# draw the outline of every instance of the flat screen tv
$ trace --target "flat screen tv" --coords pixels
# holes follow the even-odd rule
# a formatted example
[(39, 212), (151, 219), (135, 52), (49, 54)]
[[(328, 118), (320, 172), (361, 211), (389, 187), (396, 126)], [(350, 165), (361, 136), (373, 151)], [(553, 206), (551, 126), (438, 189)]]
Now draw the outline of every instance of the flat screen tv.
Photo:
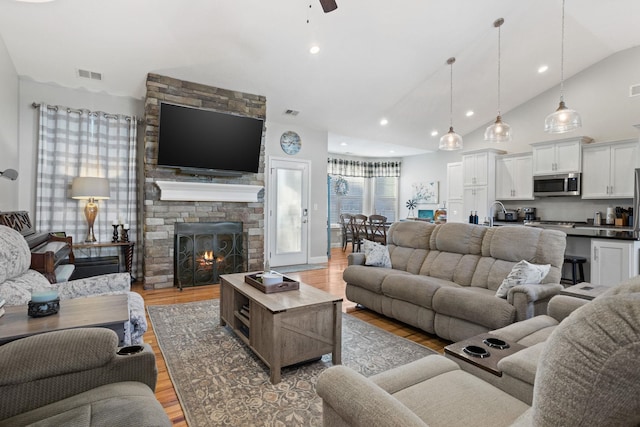
[(255, 118), (239, 116), (207, 110), (164, 103), (161, 103), (160, 110), (158, 148), (158, 166), (177, 168), (186, 173), (220, 175), (240, 175), (244, 173), (257, 173), (259, 169), (260, 150), (262, 140), (263, 120)]

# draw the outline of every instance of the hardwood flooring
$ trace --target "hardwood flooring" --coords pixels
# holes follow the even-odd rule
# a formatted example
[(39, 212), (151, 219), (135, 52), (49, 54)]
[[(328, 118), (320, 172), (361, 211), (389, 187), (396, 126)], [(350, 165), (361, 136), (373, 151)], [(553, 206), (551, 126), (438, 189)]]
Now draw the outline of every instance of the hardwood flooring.
[[(347, 252), (343, 252), (338, 248), (334, 248), (331, 253), (331, 259), (326, 268), (322, 269), (288, 273), (287, 276), (303, 282), (335, 295), (343, 297), (343, 311), (380, 328), (423, 345), (441, 353), (449, 342), (402, 323), (365, 309), (357, 307), (355, 303), (348, 301), (345, 296), (345, 283), (342, 278), (342, 273), (347, 264)], [(148, 321), (149, 328), (144, 337), (144, 341), (151, 345), (156, 356), (158, 371), (158, 380), (156, 390), (156, 396), (175, 426), (187, 426), (182, 409), (167, 371), (166, 365), (159, 348), (152, 324)], [(132, 289), (143, 296), (146, 305), (161, 305), (176, 304), (211, 299), (220, 297), (219, 285), (211, 285), (186, 288), (181, 292), (176, 288), (169, 288), (154, 290), (144, 290), (141, 283), (134, 283)]]

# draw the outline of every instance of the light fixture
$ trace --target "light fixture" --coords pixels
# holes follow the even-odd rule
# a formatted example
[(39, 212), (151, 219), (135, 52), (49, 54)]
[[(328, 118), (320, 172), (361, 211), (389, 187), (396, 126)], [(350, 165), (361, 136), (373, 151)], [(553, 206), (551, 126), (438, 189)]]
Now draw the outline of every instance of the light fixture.
[(468, 110), (465, 115), (467, 116), (465, 117), (471, 117), (475, 114), (473, 110)]
[(71, 198), (76, 199), (89, 199), (84, 210), (88, 225), (88, 233), (85, 242), (95, 242), (96, 240), (94, 233), (94, 223), (98, 213), (98, 206), (94, 200), (106, 199), (110, 198), (109, 182), (107, 178), (89, 177), (77, 177), (72, 180), (71, 194)]
[(17, 171), (13, 169), (7, 169), (7, 170), (0, 172), (0, 176), (1, 176), (10, 180), (16, 180), (18, 176), (18, 171)]
[(431, 136), (435, 137), (436, 136), (440, 133), (436, 130), (434, 130), (431, 132)]
[(310, 49), (310, 53), (315, 55), (315, 54), (319, 53), (320, 49), (321, 48), (317, 45), (313, 45)]
[(537, 72), (540, 74), (547, 72), (549, 67), (546, 65), (542, 65), (538, 68)]
[(500, 18), (493, 22), (494, 27), (498, 29), (498, 72), (497, 76), (498, 98), (497, 120), (491, 125), (486, 128), (484, 138), (486, 141), (499, 143), (502, 142), (508, 142), (512, 140), (511, 135), (511, 127), (502, 121), (500, 107), (500, 88), (501, 66), (501, 27), (504, 22), (504, 18)]
[(581, 127), (582, 125), (580, 115), (574, 110), (567, 108), (564, 102), (564, 89), (563, 85), (564, 75), (564, 44), (565, 22), (565, 0), (562, 0), (562, 21), (561, 44), (561, 59), (560, 68), (561, 72), (560, 91), (560, 100), (559, 105), (556, 111), (548, 115), (545, 120), (545, 131), (549, 133), (563, 133), (571, 131)]
[(439, 150), (450, 151), (463, 149), (463, 140), (461, 136), (454, 132), (452, 123), (453, 87), (453, 64), (456, 60), (455, 57), (452, 57), (447, 60), (447, 64), (450, 65), (450, 127), (448, 133), (442, 136), (439, 142)]
[(385, 126), (389, 124), (388, 119), (384, 118), (382, 118), (379, 123), (380, 123), (381, 126)]

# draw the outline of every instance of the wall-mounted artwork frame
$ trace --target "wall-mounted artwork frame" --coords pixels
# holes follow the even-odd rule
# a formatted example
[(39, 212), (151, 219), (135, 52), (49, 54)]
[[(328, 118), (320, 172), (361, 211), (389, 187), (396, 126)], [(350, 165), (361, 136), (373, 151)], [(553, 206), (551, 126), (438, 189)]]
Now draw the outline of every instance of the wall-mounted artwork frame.
[(411, 186), (413, 186), (414, 199), (418, 203), (430, 203), (437, 204), (439, 200), (439, 181), (433, 181), (426, 183), (415, 183)]

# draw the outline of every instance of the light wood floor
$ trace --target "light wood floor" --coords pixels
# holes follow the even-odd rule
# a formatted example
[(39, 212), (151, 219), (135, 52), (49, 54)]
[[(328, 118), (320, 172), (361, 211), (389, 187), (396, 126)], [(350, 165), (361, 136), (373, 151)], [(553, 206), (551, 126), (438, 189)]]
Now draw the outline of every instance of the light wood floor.
[[(444, 348), (449, 342), (368, 310), (356, 307), (355, 303), (348, 301), (345, 296), (345, 283), (342, 279), (342, 273), (347, 264), (346, 254), (339, 249), (333, 249), (331, 258), (327, 268), (293, 273), (287, 273), (287, 276), (324, 290), (332, 294), (343, 297), (343, 310), (360, 319), (402, 337), (406, 338), (442, 353)], [(155, 353), (158, 367), (158, 381), (156, 389), (156, 396), (163, 406), (175, 426), (187, 426), (182, 409), (167, 371), (165, 362), (158, 346), (156, 336), (148, 319), (149, 329), (144, 336), (144, 341), (151, 345)], [(152, 305), (164, 305), (191, 302), (215, 298), (219, 298), (219, 285), (213, 285), (185, 288), (182, 292), (175, 288), (170, 288), (155, 290), (144, 290), (141, 283), (135, 283), (132, 289), (142, 295), (147, 306)]]

